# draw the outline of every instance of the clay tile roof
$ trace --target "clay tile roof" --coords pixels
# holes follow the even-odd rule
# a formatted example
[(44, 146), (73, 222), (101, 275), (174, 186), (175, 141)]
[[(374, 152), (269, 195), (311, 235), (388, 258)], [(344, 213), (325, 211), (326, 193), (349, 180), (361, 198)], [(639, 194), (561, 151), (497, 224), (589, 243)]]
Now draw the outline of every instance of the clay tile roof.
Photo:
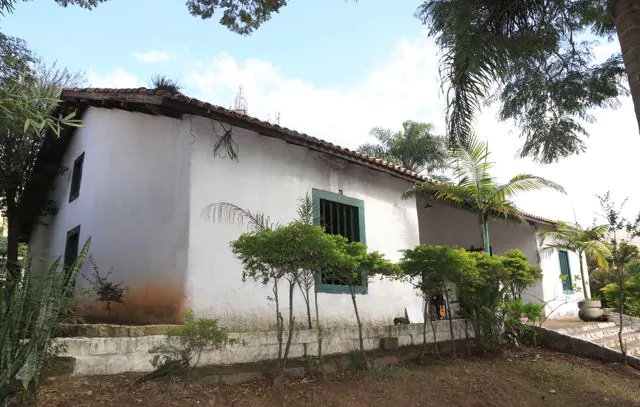
[[(72, 88), (63, 90), (62, 95), (63, 101), (72, 105), (87, 106), (87, 105), (122, 108), (131, 110), (150, 111), (156, 114), (166, 114), (180, 117), (184, 114), (191, 114), (220, 119), (234, 126), (256, 131), (264, 135), (283, 139), (293, 144), (297, 144), (335, 156), (416, 183), (429, 182), (438, 182), (425, 176), (384, 160), (361, 153), (303, 133), (261, 120), (257, 118), (189, 97), (181, 93), (175, 93), (164, 90), (142, 88)], [(527, 220), (551, 225), (555, 225), (557, 221), (522, 212), (523, 217)], [(153, 110), (154, 107), (163, 110)]]
[[(290, 142), (310, 147), (320, 147), (323, 151), (359, 164), (364, 164), (410, 181), (417, 182), (433, 181), (429, 178), (392, 163), (354, 151), (297, 131), (261, 120), (257, 118), (189, 97), (181, 93), (173, 93), (163, 90), (140, 88), (72, 88), (63, 90), (62, 97), (65, 101), (91, 104), (100, 103), (110, 100), (114, 102), (130, 103), (134, 109), (134, 104), (153, 104), (159, 106), (167, 106), (176, 109), (182, 108), (182, 114), (193, 114), (193, 108), (201, 109), (201, 115), (211, 115), (226, 118), (235, 118), (235, 122), (230, 124), (246, 128), (249, 124), (251, 129), (270, 136), (282, 138)], [(142, 96), (151, 96), (156, 98), (154, 99), (138, 98)], [(170, 102), (178, 102), (178, 105)]]

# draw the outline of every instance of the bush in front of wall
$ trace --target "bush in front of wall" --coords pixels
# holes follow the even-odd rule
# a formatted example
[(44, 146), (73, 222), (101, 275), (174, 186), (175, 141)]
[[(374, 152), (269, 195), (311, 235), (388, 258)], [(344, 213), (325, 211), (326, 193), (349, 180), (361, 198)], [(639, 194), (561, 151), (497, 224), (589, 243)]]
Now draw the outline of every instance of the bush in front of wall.
[(196, 318), (191, 309), (184, 309), (184, 321), (182, 325), (168, 328), (166, 332), (167, 337), (166, 343), (152, 348), (149, 353), (156, 353), (151, 362), (155, 370), (137, 380), (138, 383), (178, 373), (187, 369), (196, 367), (199, 363), (203, 350), (207, 348), (220, 349), (229, 342), (227, 330), (219, 326), (219, 320), (210, 318)]

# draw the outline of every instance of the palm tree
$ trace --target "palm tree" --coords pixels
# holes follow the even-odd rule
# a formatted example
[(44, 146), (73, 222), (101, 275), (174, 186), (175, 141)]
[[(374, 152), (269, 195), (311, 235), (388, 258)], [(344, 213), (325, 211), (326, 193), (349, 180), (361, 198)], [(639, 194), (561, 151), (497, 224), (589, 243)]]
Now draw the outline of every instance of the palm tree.
[(446, 167), (448, 155), (446, 138), (433, 134), (433, 125), (429, 123), (424, 123), (409, 121), (405, 121), (402, 125), (404, 130), (395, 132), (391, 130), (378, 127), (371, 129), (370, 134), (380, 142), (375, 144), (370, 143), (360, 146), (357, 151), (401, 166), (417, 173), (426, 172), (431, 175), (439, 175)]
[(426, 182), (411, 189), (403, 194), (404, 199), (419, 194), (425, 194), (436, 200), (453, 203), (461, 207), (469, 209), (477, 213), (481, 227), (483, 244), (486, 252), (490, 252), (490, 243), (488, 225), (488, 219), (492, 217), (518, 221), (523, 221), (522, 214), (511, 200), (517, 193), (550, 188), (565, 193), (564, 189), (560, 185), (541, 177), (528, 174), (520, 174), (515, 176), (505, 184), (498, 184), (491, 173), (494, 164), (488, 161), (489, 152), (487, 143), (479, 141), (476, 137), (463, 144), (452, 148), (450, 165), (453, 170), (453, 176), (457, 183), (444, 183)]
[[(582, 0), (578, 1), (526, 0), (499, 1), (493, 0), (424, 0), (416, 14), (429, 29), (429, 36), (434, 37), (442, 52), (440, 67), (447, 99), (447, 136), (459, 142), (470, 135), (474, 118), (480, 111), (486, 101), (500, 101), (499, 116), (501, 120), (512, 119), (518, 125), (525, 140), (521, 153), (548, 162), (585, 150), (583, 138), (587, 133), (583, 123), (593, 118), (588, 111), (595, 106), (607, 107), (618, 104), (617, 97), (628, 94), (624, 85), (628, 82), (640, 127), (640, 19), (640, 2), (636, 0)], [(586, 31), (599, 38), (610, 39), (617, 35), (623, 53), (614, 52), (605, 60), (596, 57), (593, 40), (586, 42), (582, 35)]]
[(584, 295), (588, 296), (589, 291), (587, 289), (583, 263), (586, 256), (595, 261), (602, 269), (606, 268), (608, 259), (611, 254), (609, 249), (603, 240), (609, 229), (609, 225), (599, 225), (583, 229), (578, 225), (574, 225), (567, 223), (559, 222), (554, 229), (543, 230), (537, 234), (543, 246), (543, 251), (562, 250), (570, 251), (578, 254), (580, 262), (580, 270)]

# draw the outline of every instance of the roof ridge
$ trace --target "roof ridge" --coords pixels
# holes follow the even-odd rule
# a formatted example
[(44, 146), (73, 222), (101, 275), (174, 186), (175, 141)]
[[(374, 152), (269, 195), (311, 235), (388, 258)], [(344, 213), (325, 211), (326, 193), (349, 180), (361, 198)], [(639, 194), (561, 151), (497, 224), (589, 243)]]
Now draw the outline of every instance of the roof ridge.
[[(88, 96), (83, 98), (78, 94), (100, 94), (109, 96), (128, 95), (160, 96), (171, 101), (227, 116), (243, 121), (249, 125), (257, 126), (296, 139), (302, 146), (306, 143), (314, 144), (330, 150), (329, 152), (341, 158), (346, 158), (340, 154), (348, 156), (357, 164), (362, 161), (379, 170), (395, 173), (399, 177), (415, 182), (424, 182), (439, 183), (439, 181), (425, 175), (417, 173), (394, 163), (347, 148), (326, 140), (321, 139), (292, 129), (268, 122), (251, 115), (240, 113), (224, 107), (190, 97), (180, 92), (172, 92), (167, 90), (142, 87), (132, 88), (102, 88), (92, 87), (86, 88), (75, 87), (62, 89), (61, 99), (72, 99), (76, 97), (87, 100)], [(520, 211), (523, 216), (529, 220), (552, 224), (556, 225), (557, 221)], [(151, 103), (148, 99), (137, 103)]]

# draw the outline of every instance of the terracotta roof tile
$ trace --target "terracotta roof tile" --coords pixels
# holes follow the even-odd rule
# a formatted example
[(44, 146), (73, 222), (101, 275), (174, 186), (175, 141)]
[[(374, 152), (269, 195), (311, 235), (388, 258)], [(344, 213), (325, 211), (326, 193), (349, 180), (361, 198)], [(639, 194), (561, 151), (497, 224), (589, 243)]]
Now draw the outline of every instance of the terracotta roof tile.
[[(142, 88), (72, 88), (63, 90), (62, 99), (67, 101), (80, 99), (81, 101), (94, 98), (102, 99), (106, 96), (115, 99), (119, 97), (133, 97), (129, 102), (149, 104), (153, 103), (149, 100), (135, 100), (135, 95), (146, 96), (160, 96), (154, 103), (161, 105), (165, 99), (182, 103), (188, 106), (205, 109), (223, 116), (232, 117), (266, 130), (281, 136), (296, 140), (304, 145), (316, 145), (341, 158), (348, 158), (357, 163), (365, 163), (370, 166), (401, 177), (414, 182), (438, 182), (427, 177), (390, 162), (358, 152), (306, 134), (258, 119), (254, 117), (189, 97), (181, 93), (175, 93), (164, 90)], [(523, 216), (528, 220), (550, 224), (556, 224), (556, 221), (523, 212)]]

